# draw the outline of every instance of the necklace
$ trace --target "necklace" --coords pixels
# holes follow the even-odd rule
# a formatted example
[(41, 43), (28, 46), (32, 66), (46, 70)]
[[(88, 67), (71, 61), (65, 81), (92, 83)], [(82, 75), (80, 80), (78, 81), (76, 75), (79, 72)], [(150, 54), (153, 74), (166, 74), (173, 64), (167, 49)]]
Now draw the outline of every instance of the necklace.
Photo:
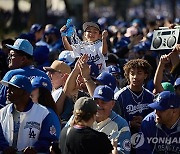
[[(128, 87), (129, 90), (133, 99), (133, 101), (137, 103), (137, 104), (141, 104), (143, 102), (144, 92), (144, 86), (142, 92), (141, 91), (140, 95), (137, 95)], [(141, 100), (142, 101), (136, 101), (136, 99), (140, 99), (138, 98), (142, 97)]]

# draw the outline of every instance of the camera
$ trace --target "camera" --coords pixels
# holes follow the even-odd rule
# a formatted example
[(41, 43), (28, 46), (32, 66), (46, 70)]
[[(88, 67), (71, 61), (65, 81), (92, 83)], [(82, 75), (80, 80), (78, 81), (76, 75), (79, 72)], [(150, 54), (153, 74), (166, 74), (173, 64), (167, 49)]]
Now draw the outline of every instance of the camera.
[(161, 27), (157, 30), (154, 30), (151, 46), (150, 50), (160, 50), (169, 49), (173, 49), (178, 42), (180, 29), (179, 30), (180, 26), (175, 26), (175, 29), (169, 29), (166, 27)]

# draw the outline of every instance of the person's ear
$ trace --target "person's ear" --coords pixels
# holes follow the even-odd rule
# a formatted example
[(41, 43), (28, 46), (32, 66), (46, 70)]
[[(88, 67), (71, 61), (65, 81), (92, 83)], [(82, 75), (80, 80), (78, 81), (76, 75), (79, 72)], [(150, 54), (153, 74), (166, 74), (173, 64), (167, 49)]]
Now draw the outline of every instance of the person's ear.
[(146, 80), (148, 76), (147, 72), (146, 74), (145, 72), (145, 78), (144, 79)]
[(83, 36), (86, 37), (86, 32), (84, 30)]
[(113, 108), (115, 104), (115, 101), (113, 100), (111, 100), (112, 104), (111, 108), (112, 107)]

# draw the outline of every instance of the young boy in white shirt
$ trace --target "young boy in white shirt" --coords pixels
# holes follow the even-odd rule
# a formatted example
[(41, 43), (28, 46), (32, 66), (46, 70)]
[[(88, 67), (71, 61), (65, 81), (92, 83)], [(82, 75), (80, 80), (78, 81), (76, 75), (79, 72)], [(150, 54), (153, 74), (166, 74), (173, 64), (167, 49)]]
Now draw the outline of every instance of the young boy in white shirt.
[[(84, 54), (88, 54), (89, 60), (88, 58), (88, 62), (93, 62), (98, 66), (100, 73), (106, 69), (106, 65), (105, 60), (107, 59), (106, 55), (107, 57), (108, 48), (106, 38), (107, 40), (108, 32), (105, 30), (102, 32), (99, 24), (92, 22), (86, 22), (83, 24), (84, 36), (84, 41), (83, 41), (78, 44), (70, 44), (70, 42), (68, 40), (67, 36), (62, 35), (62, 39), (65, 49), (68, 50), (73, 51), (75, 57), (78, 57)], [(60, 30), (60, 31), (62, 34), (65, 30), (66, 32), (66, 26), (63, 26)]]

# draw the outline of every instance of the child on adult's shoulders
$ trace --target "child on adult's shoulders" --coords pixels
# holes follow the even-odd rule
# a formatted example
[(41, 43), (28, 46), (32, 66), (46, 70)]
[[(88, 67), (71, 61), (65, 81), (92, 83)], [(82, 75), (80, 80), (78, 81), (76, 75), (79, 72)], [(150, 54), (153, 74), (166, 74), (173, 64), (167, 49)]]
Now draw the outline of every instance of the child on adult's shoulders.
[[(100, 26), (98, 23), (92, 22), (86, 22), (83, 24), (84, 38), (83, 36), (84, 40), (83, 42), (82, 40), (80, 44), (74, 44), (70, 43), (67, 37), (67, 36), (62, 35), (62, 39), (64, 46), (65, 49), (68, 50), (73, 51), (75, 57), (78, 57), (84, 54), (88, 54), (89, 57), (88, 62), (94, 62), (98, 67), (101, 73), (104, 69), (105, 71), (106, 65), (105, 61), (107, 58), (107, 54), (108, 50), (107, 41), (106, 41), (108, 34), (107, 30), (102, 31)], [(62, 33), (66, 31), (66, 25), (64, 25), (60, 30), (61, 34)]]

